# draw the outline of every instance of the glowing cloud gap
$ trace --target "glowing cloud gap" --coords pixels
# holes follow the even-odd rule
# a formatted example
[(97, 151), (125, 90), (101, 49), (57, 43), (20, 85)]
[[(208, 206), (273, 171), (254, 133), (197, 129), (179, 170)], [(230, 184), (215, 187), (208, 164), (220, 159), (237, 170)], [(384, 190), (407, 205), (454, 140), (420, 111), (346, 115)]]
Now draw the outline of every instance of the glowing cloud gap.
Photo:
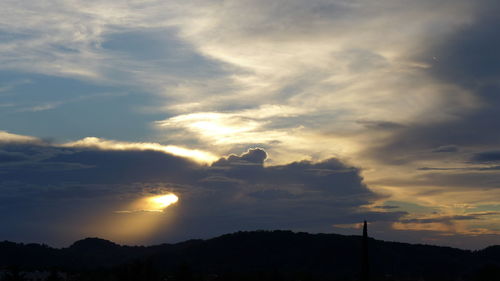
[(150, 211), (157, 211), (161, 212), (166, 208), (171, 205), (177, 203), (179, 199), (176, 195), (171, 193), (171, 194), (162, 195), (151, 197), (147, 199), (147, 203), (149, 203), (152, 208), (148, 210)]
[(180, 197), (172, 193), (158, 195), (154, 196), (144, 197), (132, 203), (126, 210), (121, 210), (113, 212), (119, 214), (121, 213), (124, 214), (130, 213), (129, 214), (135, 213), (152, 212), (162, 212), (168, 207), (178, 202)]

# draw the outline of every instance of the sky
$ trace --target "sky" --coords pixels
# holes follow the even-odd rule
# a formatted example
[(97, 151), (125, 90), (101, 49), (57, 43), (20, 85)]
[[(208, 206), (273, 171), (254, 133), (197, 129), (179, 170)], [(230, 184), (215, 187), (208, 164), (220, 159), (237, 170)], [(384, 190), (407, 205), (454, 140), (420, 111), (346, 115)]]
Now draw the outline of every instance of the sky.
[[(0, 241), (41, 242), (62, 248), (83, 237), (100, 237), (125, 244), (152, 244), (210, 237), (239, 230), (280, 229), (318, 233), (360, 234), (360, 222), (368, 219), (370, 235), (377, 239), (478, 249), (500, 243), (500, 38), (500, 2), (493, 0), (286, 0), (267, 1), (255, 0), (146, 0), (88, 1), (68, 0), (23, 1), (4, 0), (0, 5)], [(156, 199), (175, 195), (177, 201), (160, 201)]]

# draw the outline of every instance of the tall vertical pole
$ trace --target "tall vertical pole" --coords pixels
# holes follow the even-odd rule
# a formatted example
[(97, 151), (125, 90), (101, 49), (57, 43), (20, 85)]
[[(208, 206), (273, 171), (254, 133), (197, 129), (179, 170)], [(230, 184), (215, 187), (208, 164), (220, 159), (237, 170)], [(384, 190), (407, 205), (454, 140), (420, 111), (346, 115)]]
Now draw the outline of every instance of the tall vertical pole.
[(361, 281), (369, 281), (369, 267), (368, 246), (368, 242), (367, 223), (365, 219), (363, 227), (362, 248), (362, 264)]

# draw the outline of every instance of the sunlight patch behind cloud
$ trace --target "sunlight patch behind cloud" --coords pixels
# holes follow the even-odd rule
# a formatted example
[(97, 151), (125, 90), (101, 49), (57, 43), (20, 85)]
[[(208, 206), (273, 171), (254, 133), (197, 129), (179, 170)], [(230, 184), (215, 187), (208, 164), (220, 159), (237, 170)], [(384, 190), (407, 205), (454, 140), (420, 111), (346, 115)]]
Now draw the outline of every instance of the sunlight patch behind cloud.
[(116, 213), (124, 213), (147, 212), (164, 212), (166, 208), (179, 201), (179, 197), (175, 194), (171, 193), (166, 193), (168, 194), (164, 194), (144, 197), (139, 199), (132, 203), (130, 207), (125, 210), (116, 211)]

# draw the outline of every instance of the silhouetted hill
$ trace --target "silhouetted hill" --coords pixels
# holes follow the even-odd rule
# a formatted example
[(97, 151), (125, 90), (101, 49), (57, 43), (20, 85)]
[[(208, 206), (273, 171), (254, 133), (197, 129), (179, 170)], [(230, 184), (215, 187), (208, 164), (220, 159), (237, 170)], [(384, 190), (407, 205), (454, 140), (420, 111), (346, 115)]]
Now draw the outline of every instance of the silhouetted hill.
[[(80, 271), (120, 268), (129, 264), (135, 264), (133, 268), (147, 268), (161, 272), (179, 272), (179, 267), (202, 276), (225, 276), (229, 274), (234, 280), (245, 276), (255, 276), (252, 280), (267, 279), (258, 274), (271, 274), (270, 279), (286, 276), (309, 276), (311, 280), (332, 279), (354, 280), (358, 276), (361, 251), (361, 236), (347, 236), (332, 234), (319, 234), (297, 233), (289, 231), (254, 231), (233, 233), (206, 240), (192, 240), (175, 244), (165, 244), (145, 247), (133, 246), (121, 246), (110, 241), (97, 238), (87, 238), (76, 242), (68, 248), (56, 249), (43, 245), (0, 242), (0, 267), (14, 265), (28, 269), (57, 267), (65, 270)], [(425, 280), (458, 280), (459, 275), (463, 280), (483, 280), (478, 277), (483, 271), (487, 279), (500, 271), (500, 246), (492, 246), (480, 251), (471, 251), (452, 248), (381, 241), (370, 239), (369, 250), (372, 274), (376, 280), (416, 280), (421, 277)]]
[(69, 248), (69, 249), (77, 251), (81, 251), (104, 250), (112, 250), (120, 247), (121, 246), (117, 244), (108, 240), (97, 238), (84, 238), (86, 239), (79, 240), (73, 243)]
[(107, 267), (128, 262), (134, 259), (140, 258), (145, 255), (147, 251), (147, 247), (138, 247), (122, 246), (110, 241), (98, 238), (86, 238), (75, 242), (69, 247), (60, 250), (60, 255), (64, 258), (63, 262), (55, 265), (73, 269), (88, 269), (100, 267)]

